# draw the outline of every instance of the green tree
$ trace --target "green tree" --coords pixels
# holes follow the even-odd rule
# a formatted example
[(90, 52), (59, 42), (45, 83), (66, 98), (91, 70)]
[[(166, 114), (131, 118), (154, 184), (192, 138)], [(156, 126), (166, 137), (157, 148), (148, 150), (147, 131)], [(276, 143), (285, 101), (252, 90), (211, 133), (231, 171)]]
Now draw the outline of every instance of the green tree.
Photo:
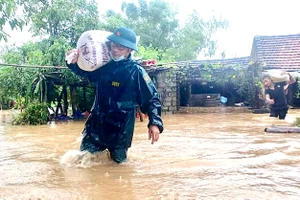
[[(2, 104), (7, 107), (9, 101), (15, 99), (20, 96), (25, 97), (27, 88), (35, 74), (38, 70), (36, 69), (12, 67), (0, 67), (0, 85), (1, 83), (0, 91)], [(22, 65), (20, 64), (29, 63), (26, 61), (31, 59), (30, 64), (37, 64), (33, 62), (35, 57), (37, 58), (40, 56), (35, 56), (36, 49), (33, 43), (29, 42), (22, 47), (16, 47), (14, 46), (10, 48), (5, 50), (2, 54), (0, 58), (4, 63), (11, 64), (17, 64)], [(37, 62), (41, 59), (36, 59)]]
[(9, 34), (4, 30), (5, 24), (6, 26), (7, 22), (12, 30), (19, 28), (22, 29), (26, 22), (25, 18), (20, 17), (17, 13), (19, 7), (17, 1), (13, 0), (1, 0), (0, 5), (0, 42), (3, 38), (3, 40), (7, 41), (9, 36)]
[[(22, 4), (23, 11), (24, 16), (31, 21), (30, 30), (35, 36), (40, 36), (45, 39), (38, 42), (29, 42), (18, 48), (11, 49), (1, 53), (3, 62), (10, 64), (61, 66), (65, 65), (64, 57), (67, 50), (74, 48), (79, 37), (85, 30), (98, 29), (99, 21), (97, 5), (94, 0), (79, 0), (75, 1), (71, 0), (31, 0), (27, 1), (23, 0), (18, 0), (18, 3)], [(2, 85), (9, 85), (13, 83), (16, 87), (10, 89), (11, 93), (4, 96), (3, 102), (11, 98), (14, 99), (20, 95), (24, 97), (27, 91), (32, 91), (32, 100), (39, 99), (43, 101), (56, 99), (48, 96), (58, 94), (51, 92), (49, 88), (54, 88), (53, 83), (57, 83), (62, 86), (82, 81), (73, 74), (70, 70), (66, 69), (58, 71), (57, 69), (49, 69), (39, 68), (35, 69), (29, 68), (13, 68), (7, 69), (3, 68), (0, 77)], [(2, 87), (1, 91), (5, 92), (8, 88)], [(8, 77), (9, 74), (13, 76)]]
[(224, 29), (228, 27), (228, 22), (222, 18), (218, 19), (215, 16), (213, 19), (206, 21), (200, 17), (199, 13), (194, 10), (189, 16), (185, 24), (178, 32), (174, 40), (173, 48), (169, 49), (168, 52), (174, 56), (177, 61), (191, 60), (196, 59), (198, 55), (202, 52), (204, 52), (206, 56), (213, 56), (217, 48), (217, 42), (211, 38), (219, 29)]
[(168, 3), (162, 0), (149, 0), (151, 1), (143, 0), (139, 0), (137, 5), (134, 3), (123, 2), (122, 7), (122, 11), (126, 14), (127, 25), (136, 31), (137, 35), (141, 37), (139, 44), (148, 48), (151, 44), (153, 48), (165, 50), (172, 47), (172, 38), (174, 38), (177, 33), (176, 29), (179, 27), (179, 22), (176, 18), (178, 12), (175, 7)]
[(109, 10), (101, 17), (100, 21), (100, 25), (99, 26), (100, 30), (104, 30), (112, 32), (117, 28), (123, 26), (127, 26), (127, 23), (125, 18), (119, 13), (117, 13), (113, 10)]
[(99, 18), (97, 5), (94, 0), (42, 0), (44, 1), (36, 0), (31, 0), (27, 1), (23, 0), (23, 4), (25, 12), (25, 16), (31, 20), (30, 31), (36, 36), (47, 37), (52, 45), (57, 38), (65, 38), (68, 43), (72, 46), (75, 46), (77, 40), (82, 33), (87, 30), (95, 29), (99, 29)]
[(161, 49), (156, 49), (150, 45), (149, 47), (139, 46), (139, 51), (134, 54), (137, 58), (145, 60), (151, 59), (155, 59), (159, 62), (157, 63), (163, 63), (170, 62), (174, 61), (175, 57), (173, 55), (166, 53), (167, 52)]
[(237, 82), (239, 83), (238, 92), (240, 94), (248, 101), (253, 108), (260, 108), (261, 104), (260, 100), (258, 98), (263, 86), (261, 80), (261, 76), (260, 76), (263, 70), (264, 64), (262, 64), (255, 62), (256, 63), (250, 62), (247, 68), (243, 68), (237, 76)]
[(33, 73), (26, 69), (7, 67), (1, 67), (0, 70), (0, 85), (1, 83), (0, 92), (0, 102), (4, 107), (8, 107), (9, 100), (10, 101), (15, 99), (19, 96), (23, 96), (24, 98), (26, 94), (26, 90), (27, 86), (30, 82), (29, 82), (34, 73)]
[[(221, 18), (214, 17), (209, 20), (202, 19), (198, 12), (194, 10), (189, 16), (185, 24), (181, 27), (177, 18), (176, 19), (178, 12), (176, 8), (163, 0), (152, 0), (148, 1), (144, 0), (139, 0), (137, 4), (130, 2), (123, 2), (122, 6), (122, 10), (125, 15), (126, 25), (134, 29), (141, 38), (139, 44), (146, 49), (155, 50), (159, 53), (155, 59), (159, 61), (180, 61), (196, 59), (200, 53), (204, 53), (207, 56), (212, 56), (215, 54), (217, 47), (217, 41), (212, 39), (214, 35), (218, 30), (227, 28), (228, 22)], [(118, 19), (124, 21), (122, 17), (116, 18), (117, 14), (110, 15), (114, 19)]]

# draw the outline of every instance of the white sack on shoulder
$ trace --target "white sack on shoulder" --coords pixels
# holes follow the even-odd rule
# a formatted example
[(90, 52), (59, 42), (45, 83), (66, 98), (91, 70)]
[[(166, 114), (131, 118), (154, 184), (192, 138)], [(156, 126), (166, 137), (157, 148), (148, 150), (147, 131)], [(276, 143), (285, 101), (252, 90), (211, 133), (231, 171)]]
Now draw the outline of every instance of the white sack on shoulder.
[(79, 67), (83, 70), (88, 71), (93, 71), (101, 67), (111, 61), (107, 44), (107, 36), (108, 36), (113, 33), (110, 32), (98, 30), (91, 30), (84, 32), (79, 38), (77, 42), (77, 49), (79, 50), (79, 54), (77, 63)]
[(289, 80), (289, 75), (285, 74), (282, 74), (282, 70), (279, 70), (275, 69), (273, 70), (269, 70), (266, 72), (270, 77), (273, 81), (274, 82), (284, 82)]

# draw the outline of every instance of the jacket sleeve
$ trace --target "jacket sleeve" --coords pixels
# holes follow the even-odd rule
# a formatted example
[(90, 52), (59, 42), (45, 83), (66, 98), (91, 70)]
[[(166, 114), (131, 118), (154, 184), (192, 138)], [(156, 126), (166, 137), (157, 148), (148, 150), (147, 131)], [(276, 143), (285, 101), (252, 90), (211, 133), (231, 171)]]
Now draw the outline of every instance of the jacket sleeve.
[(159, 95), (151, 79), (145, 70), (141, 67), (139, 68), (138, 77), (138, 102), (142, 112), (148, 115), (149, 119), (148, 127), (151, 125), (156, 125), (159, 127), (160, 133), (162, 133), (164, 128), (163, 129), (163, 124), (161, 116), (161, 108), (162, 110), (161, 102), (159, 98)]
[(86, 79), (91, 82), (95, 82), (100, 80), (101, 68), (101, 67), (94, 71), (88, 72), (90, 71), (85, 71), (79, 68), (78, 64), (77, 63), (73, 64), (67, 64), (66, 62), (67, 67), (74, 73), (79, 76), (85, 79)]

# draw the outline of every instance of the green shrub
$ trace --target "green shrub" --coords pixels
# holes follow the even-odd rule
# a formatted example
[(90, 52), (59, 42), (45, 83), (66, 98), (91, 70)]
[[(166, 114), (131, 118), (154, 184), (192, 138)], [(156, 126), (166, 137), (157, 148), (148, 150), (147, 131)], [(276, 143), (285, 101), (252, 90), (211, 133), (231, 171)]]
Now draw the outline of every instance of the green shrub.
[(22, 112), (21, 112), (13, 116), (12, 123), (15, 125), (25, 125), (27, 124), (32, 125), (36, 125), (45, 124), (49, 121), (50, 117), (47, 104), (45, 103), (34, 102), (29, 104), (28, 105)]
[(298, 117), (297, 117), (294, 123), (295, 126), (300, 127), (300, 118)]

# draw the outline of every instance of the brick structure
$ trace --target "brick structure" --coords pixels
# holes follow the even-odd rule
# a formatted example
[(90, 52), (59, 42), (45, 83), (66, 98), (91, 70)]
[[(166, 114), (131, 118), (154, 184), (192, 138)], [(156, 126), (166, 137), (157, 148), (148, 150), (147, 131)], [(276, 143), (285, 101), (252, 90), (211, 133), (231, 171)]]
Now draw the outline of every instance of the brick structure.
[(151, 70), (149, 71), (148, 72), (150, 76), (154, 82), (158, 91), (159, 92), (163, 107), (163, 109), (162, 109), (164, 113), (175, 113), (179, 108), (179, 91), (177, 87), (178, 87), (176, 76), (176, 71), (171, 68), (163, 68), (163, 70), (155, 71), (155, 70), (151, 72)]

